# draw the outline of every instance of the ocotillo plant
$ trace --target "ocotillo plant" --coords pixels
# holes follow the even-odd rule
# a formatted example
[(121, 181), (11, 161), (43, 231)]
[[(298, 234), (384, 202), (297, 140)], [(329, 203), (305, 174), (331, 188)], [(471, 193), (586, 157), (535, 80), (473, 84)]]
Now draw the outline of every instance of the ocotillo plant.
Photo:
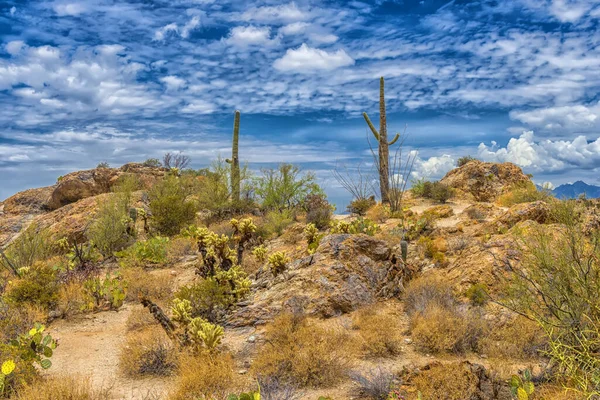
[(378, 132), (365, 112), (363, 112), (363, 116), (369, 127), (379, 144), (378, 147), (378, 158), (379, 170), (380, 186), (381, 200), (384, 203), (389, 201), (389, 146), (394, 144), (399, 139), (400, 135), (397, 133), (392, 141), (388, 142), (387, 137), (387, 130), (386, 113), (384, 93), (384, 78), (380, 77), (380, 126)]
[(231, 164), (231, 184), (232, 200), (237, 203), (240, 199), (240, 171), (238, 151), (239, 133), (240, 112), (236, 109), (234, 119), (234, 124), (232, 144), (232, 158), (225, 161)]

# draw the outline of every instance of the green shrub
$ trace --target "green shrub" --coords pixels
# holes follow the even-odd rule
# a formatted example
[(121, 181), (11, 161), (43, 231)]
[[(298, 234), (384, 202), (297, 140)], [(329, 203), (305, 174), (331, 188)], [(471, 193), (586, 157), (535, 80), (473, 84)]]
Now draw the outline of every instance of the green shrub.
[(432, 199), (439, 202), (444, 203), (448, 200), (454, 196), (454, 190), (448, 186), (438, 181), (432, 182), (422, 179), (413, 181), (411, 190), (414, 195), (420, 197)]
[(110, 168), (110, 166), (108, 162), (104, 161), (97, 164), (96, 168), (98, 169), (105, 168)]
[(478, 306), (482, 306), (486, 304), (489, 297), (487, 293), (487, 286), (482, 283), (477, 283), (472, 285), (471, 285), (465, 294), (467, 298), (471, 301), (472, 304)]
[(274, 236), (281, 236), (284, 230), (294, 222), (294, 214), (292, 210), (284, 210), (278, 211), (269, 211), (265, 216), (264, 221), (258, 228), (258, 235), (267, 238), (271, 238)]
[(29, 227), (22, 232), (8, 247), (4, 252), (5, 258), (0, 255), (0, 266), (6, 269), (11, 270), (18, 276), (20, 268), (26, 268), (32, 266), (35, 262), (43, 260), (49, 257), (55, 253), (54, 245), (50, 233), (47, 229), (43, 229), (33, 222)]
[(376, 200), (372, 197), (370, 198), (354, 199), (349, 203), (347, 207), (347, 211), (355, 215), (361, 216), (365, 216), (367, 211), (376, 204)]
[(467, 156), (460, 157), (457, 161), (457, 167), (461, 167), (468, 163), (472, 161), (476, 161), (478, 159), (467, 154)]
[(104, 258), (111, 256), (114, 252), (123, 248), (130, 239), (128, 232), (128, 228), (133, 222), (128, 214), (129, 207), (126, 197), (120, 194), (114, 194), (110, 197), (98, 202), (98, 209), (93, 221), (87, 232), (87, 237), (96, 247)]
[(197, 207), (192, 201), (188, 200), (188, 193), (176, 176), (167, 176), (161, 181), (154, 185), (149, 192), (149, 205), (151, 213), (151, 227), (161, 234), (171, 236), (180, 232), (183, 227), (192, 223), (195, 218)]
[(235, 301), (230, 294), (230, 289), (221, 285), (214, 279), (201, 279), (196, 283), (181, 287), (175, 294), (175, 299), (189, 301), (191, 306), (191, 317), (201, 317), (210, 322), (217, 322), (223, 317), (226, 311)]
[(149, 158), (143, 162), (143, 166), (148, 167), (153, 167), (155, 168), (162, 167), (162, 164), (160, 160), (156, 158)]
[(539, 190), (537, 188), (532, 182), (526, 182), (528, 183), (516, 185), (507, 192), (500, 196), (497, 201), (499, 205), (507, 207), (517, 204), (538, 201), (548, 201), (552, 196), (551, 192), (545, 189)]
[(330, 223), (334, 208), (327, 200), (325, 195), (321, 194), (310, 194), (306, 196), (303, 205), (306, 212), (306, 222), (309, 224), (313, 224), (319, 229), (324, 229), (328, 227)]
[(262, 169), (262, 176), (255, 180), (256, 193), (262, 201), (262, 207), (269, 210), (281, 210), (294, 208), (302, 204), (309, 194), (322, 194), (322, 190), (316, 182), (316, 174), (308, 172), (302, 175), (299, 167), (291, 164), (282, 164), (276, 169)]
[(6, 300), (12, 304), (21, 306), (26, 304), (40, 306), (46, 309), (52, 309), (57, 305), (59, 289), (58, 274), (56, 269), (48, 263), (42, 262), (38, 262), (31, 266), (21, 269), (21, 277), (13, 280), (8, 284), (4, 295)]
[(150, 265), (164, 265), (167, 261), (167, 247), (170, 240), (166, 237), (157, 236), (152, 238), (134, 243), (132, 246), (116, 254), (119, 259), (119, 263), (124, 267), (147, 267)]

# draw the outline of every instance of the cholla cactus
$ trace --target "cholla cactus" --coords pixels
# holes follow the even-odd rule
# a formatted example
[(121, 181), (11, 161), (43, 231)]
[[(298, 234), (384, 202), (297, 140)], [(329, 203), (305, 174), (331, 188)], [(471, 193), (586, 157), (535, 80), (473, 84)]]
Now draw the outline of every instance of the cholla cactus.
[(243, 253), (245, 245), (252, 237), (253, 233), (256, 231), (257, 227), (250, 218), (246, 218), (241, 220), (233, 219), (230, 222), (230, 223), (234, 229), (234, 236), (237, 241), (237, 264), (241, 265), (243, 260)]
[(303, 232), (307, 241), (308, 251), (309, 254), (314, 254), (319, 245), (320, 241), (323, 236), (319, 231), (315, 224), (311, 223), (306, 226)]
[(267, 258), (267, 254), (268, 250), (267, 249), (264, 245), (260, 245), (260, 246), (255, 247), (252, 252), (252, 253), (255, 257), (260, 263), (264, 263), (265, 262)]
[(268, 261), (272, 272), (275, 276), (284, 271), (288, 262), (290, 261), (285, 252), (278, 251), (272, 254), (268, 257)]
[(351, 233), (350, 231), (351, 225), (349, 222), (343, 221), (333, 221), (332, 220), (331, 225), (330, 233), (335, 234), (347, 234)]
[(236, 301), (244, 297), (250, 291), (251, 283), (250, 279), (248, 279), (247, 274), (242, 270), (240, 266), (235, 266), (227, 271), (221, 270), (216, 273), (214, 278), (220, 285), (224, 285), (226, 283), (229, 288), (233, 297)]
[(191, 320), (192, 307), (190, 301), (186, 299), (175, 298), (172, 305), (171, 310), (173, 315), (172, 319), (181, 325), (187, 325)]
[(203, 347), (212, 352), (220, 344), (225, 331), (221, 326), (208, 322), (201, 318), (193, 318), (188, 325), (188, 332), (190, 337), (190, 341), (199, 349)]

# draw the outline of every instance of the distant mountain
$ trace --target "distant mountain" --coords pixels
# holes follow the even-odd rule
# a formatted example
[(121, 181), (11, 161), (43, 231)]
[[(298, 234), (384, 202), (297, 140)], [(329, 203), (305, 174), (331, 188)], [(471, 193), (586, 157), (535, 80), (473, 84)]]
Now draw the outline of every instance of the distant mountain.
[(571, 184), (564, 184), (559, 186), (555, 188), (552, 192), (557, 198), (576, 198), (585, 192), (586, 198), (595, 198), (600, 197), (600, 187), (598, 186), (586, 184), (585, 182), (581, 181), (577, 181)]

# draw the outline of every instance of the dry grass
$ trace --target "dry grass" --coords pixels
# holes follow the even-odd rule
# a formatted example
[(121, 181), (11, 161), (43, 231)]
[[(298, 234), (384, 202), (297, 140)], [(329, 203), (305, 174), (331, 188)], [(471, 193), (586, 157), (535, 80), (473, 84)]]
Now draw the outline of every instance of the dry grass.
[(502, 325), (494, 326), (490, 330), (489, 334), (482, 338), (480, 345), (482, 352), (491, 357), (509, 359), (531, 359), (539, 355), (538, 352), (546, 345), (547, 341), (543, 331), (536, 323), (520, 316), (513, 320)]
[(353, 318), (353, 328), (358, 329), (360, 338), (361, 348), (365, 355), (369, 357), (391, 357), (400, 354), (402, 341), (401, 328), (397, 316), (388, 314), (377, 313), (374, 307), (366, 307), (355, 314)]
[(479, 381), (476, 375), (463, 363), (453, 363), (451, 364), (434, 364), (420, 373), (412, 379), (412, 383), (418, 391), (422, 392), (422, 399), (462, 400), (476, 398), (480, 398), (478, 395), (478, 385)]
[(155, 301), (169, 299), (173, 293), (173, 278), (168, 271), (157, 271), (150, 273), (142, 268), (136, 267), (122, 268), (122, 273), (124, 280), (128, 283), (127, 300), (132, 301), (137, 301), (139, 296), (145, 296)]
[(15, 400), (55, 400), (59, 399), (64, 400), (104, 400), (111, 398), (110, 389), (95, 389), (88, 378), (69, 376), (64, 376), (37, 381), (34, 385), (23, 388)]
[(378, 223), (384, 223), (389, 217), (389, 211), (382, 203), (377, 203), (368, 209), (366, 213), (366, 218), (370, 220), (374, 221)]
[(27, 304), (17, 305), (7, 304), (0, 297), (0, 343), (5, 343), (21, 334), (28, 332), (33, 326), (35, 322), (45, 322), (48, 314), (44, 308)]
[(195, 242), (191, 239), (186, 237), (175, 237), (170, 240), (167, 246), (167, 258), (170, 263), (174, 263), (187, 255), (194, 254), (196, 250), (196, 246)]
[(176, 388), (169, 396), (168, 400), (213, 399), (211, 398), (220, 399), (225, 398), (228, 394), (236, 392), (239, 389), (235, 383), (236, 375), (234, 372), (234, 362), (232, 358), (229, 354), (217, 354), (211, 357), (205, 356), (194, 357), (190, 356), (182, 357), (180, 361), (180, 376)]
[(266, 344), (260, 351), (254, 362), (253, 369), (256, 375), (274, 377), (283, 382), (287, 382), (302, 387), (327, 387), (335, 384), (346, 376), (351, 366), (351, 360), (354, 350), (347, 333), (337, 331), (331, 328), (325, 328), (305, 319), (300, 319), (290, 314), (283, 314), (266, 328)]
[(80, 313), (83, 311), (87, 302), (83, 287), (81, 283), (76, 281), (72, 281), (62, 285), (59, 290), (57, 308), (63, 318), (67, 318)]
[(120, 368), (124, 374), (131, 377), (152, 376), (168, 376), (172, 374), (177, 367), (178, 359), (176, 350), (169, 338), (166, 336), (160, 327), (137, 332), (130, 334), (125, 345), (122, 350), (120, 358)]
[(497, 199), (497, 203), (501, 206), (509, 207), (517, 204), (536, 201), (540, 200), (545, 201), (549, 200), (552, 196), (550, 192), (546, 190), (538, 190), (532, 182), (528, 182), (525, 184), (517, 185), (507, 192), (503, 194)]
[(415, 279), (409, 282), (407, 286), (403, 297), (405, 310), (409, 316), (419, 313), (423, 313), (431, 305), (436, 305), (445, 308), (454, 308), (457, 302), (450, 283), (436, 276), (431, 275), (427, 275)]
[[(145, 308), (140, 307), (133, 309), (128, 318), (126, 322), (127, 330), (130, 331), (135, 331), (140, 330), (153, 325), (157, 325), (157, 322), (149, 311)], [(159, 304), (160, 307), (164, 309), (163, 305)]]

